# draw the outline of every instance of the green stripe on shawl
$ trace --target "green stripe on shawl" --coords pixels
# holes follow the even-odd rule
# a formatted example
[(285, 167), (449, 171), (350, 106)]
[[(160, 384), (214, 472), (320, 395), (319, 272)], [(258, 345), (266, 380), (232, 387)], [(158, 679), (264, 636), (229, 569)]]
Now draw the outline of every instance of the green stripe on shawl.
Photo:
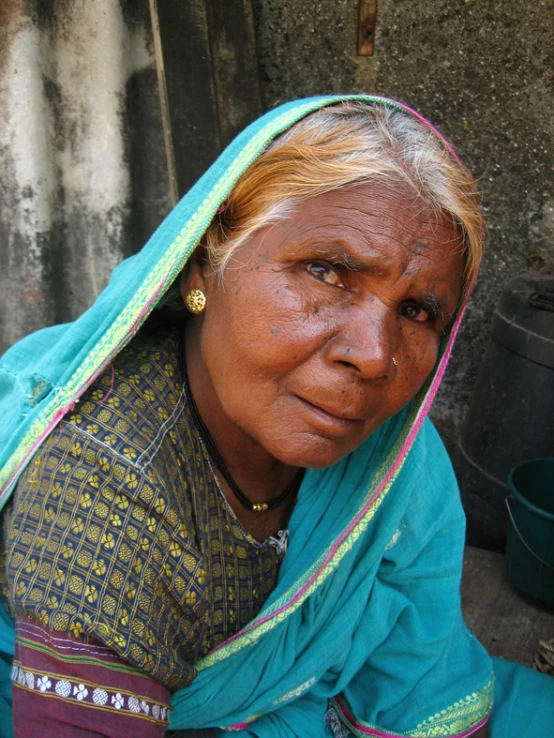
[(237, 137), (162, 223), (140, 253), (123, 262), (114, 271), (110, 283), (90, 309), (74, 323), (42, 331), (25, 339), (5, 354), (0, 369), (0, 407), (5, 409), (3, 426), (0, 430), (0, 509), (4, 504), (18, 474), (36, 445), (48, 430), (74, 402), (110, 359), (136, 332), (165, 291), (177, 277), (211, 221), (217, 209), (242, 174), (275, 137), (306, 115), (327, 105), (350, 99), (384, 102), (383, 98), (363, 96), (330, 96), (289, 103), (261, 117)]
[[(254, 624), (201, 662), (198, 678), (190, 688), (174, 695), (173, 727), (240, 726), (239, 735), (270, 738), (326, 736), (323, 718), (329, 698), (343, 691), (358, 720), (377, 725), (394, 726), (408, 734), (475, 692), (484, 689), (491, 669), (487, 656), (466, 631), (459, 614), (458, 584), (464, 521), (452, 472), (437, 435), (427, 423), (415, 438), (444, 368), (445, 356), (429, 393), (431, 380), (412, 406), (381, 428), (352, 455), (330, 469), (306, 474), (290, 526), (291, 539), (277, 588)], [(272, 139), (302, 117), (327, 105), (354, 99), (401, 107), (398, 103), (370, 96), (328, 96), (289, 103), (263, 116), (236, 139), (165, 220), (141, 252), (120, 265), (96, 303), (75, 323), (42, 331), (23, 340), (8, 352), (0, 364), (0, 405), (3, 421), (0, 431), (0, 485), (4, 504), (22, 468), (43, 438), (113, 356), (133, 335), (181, 270), (220, 205), (242, 173)], [(8, 658), (13, 651), (13, 628), (4, 612), (0, 637)], [(418, 576), (430, 583), (423, 603), (419, 603)], [(435, 624), (429, 602), (443, 615)], [(249, 727), (242, 725), (254, 715), (262, 716)], [(414, 451), (406, 456), (415, 439)]]

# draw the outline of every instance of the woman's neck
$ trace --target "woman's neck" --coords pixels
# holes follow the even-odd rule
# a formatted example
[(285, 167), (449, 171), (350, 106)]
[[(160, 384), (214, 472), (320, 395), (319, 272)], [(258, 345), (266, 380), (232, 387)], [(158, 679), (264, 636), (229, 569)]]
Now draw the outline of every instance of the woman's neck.
[[(194, 335), (186, 331), (185, 357), (189, 388), (200, 416), (229, 474), (252, 503), (263, 504), (277, 497), (293, 484), (299, 473), (298, 467), (287, 465), (276, 459), (254, 439), (241, 429), (228, 418), (210, 382), (208, 373), (203, 365), (201, 354)], [(217, 459), (212, 459), (222, 488), (234, 512), (250, 533), (260, 540), (264, 540), (269, 535), (274, 535), (287, 521), (293, 506), (296, 495), (292, 495), (276, 508), (262, 513), (245, 509), (217, 467)]]

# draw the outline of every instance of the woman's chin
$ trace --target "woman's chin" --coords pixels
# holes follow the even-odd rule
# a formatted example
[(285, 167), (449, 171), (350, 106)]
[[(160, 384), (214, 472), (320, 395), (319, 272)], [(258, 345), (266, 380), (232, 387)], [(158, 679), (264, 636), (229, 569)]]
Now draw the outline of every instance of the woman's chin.
[(350, 453), (362, 443), (364, 438), (354, 443), (337, 443), (336, 441), (310, 435), (308, 439), (304, 436), (290, 438), (287, 443), (271, 444), (267, 449), (277, 460), (286, 465), (314, 469), (322, 469), (332, 466)]

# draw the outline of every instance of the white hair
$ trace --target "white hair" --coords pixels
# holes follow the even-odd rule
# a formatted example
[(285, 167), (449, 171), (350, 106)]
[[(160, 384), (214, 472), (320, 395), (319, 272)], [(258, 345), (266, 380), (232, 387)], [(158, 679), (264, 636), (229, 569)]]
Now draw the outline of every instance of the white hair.
[(274, 141), (245, 172), (230, 193), (224, 212), (216, 216), (207, 231), (203, 242), (212, 265), (222, 276), (234, 253), (254, 232), (291, 215), (299, 202), (326, 192), (367, 183), (382, 182), (407, 185), (422, 203), (450, 216), (460, 227), (463, 237), (467, 281), (475, 276), (482, 256), (485, 228), (474, 182), (467, 170), (453, 155), (434, 131), (408, 113), (381, 103), (346, 102), (324, 108), (302, 119)]

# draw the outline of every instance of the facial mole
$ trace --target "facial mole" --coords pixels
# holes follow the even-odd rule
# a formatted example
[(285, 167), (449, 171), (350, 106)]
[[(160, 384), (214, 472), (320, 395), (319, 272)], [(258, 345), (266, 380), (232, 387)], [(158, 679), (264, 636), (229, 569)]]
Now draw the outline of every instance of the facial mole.
[(271, 327), (270, 329), (270, 333), (275, 336), (277, 336), (279, 335), (281, 331), (280, 327)]
[(315, 306), (312, 307), (312, 311), (315, 315), (316, 314), (319, 312), (319, 308)]

